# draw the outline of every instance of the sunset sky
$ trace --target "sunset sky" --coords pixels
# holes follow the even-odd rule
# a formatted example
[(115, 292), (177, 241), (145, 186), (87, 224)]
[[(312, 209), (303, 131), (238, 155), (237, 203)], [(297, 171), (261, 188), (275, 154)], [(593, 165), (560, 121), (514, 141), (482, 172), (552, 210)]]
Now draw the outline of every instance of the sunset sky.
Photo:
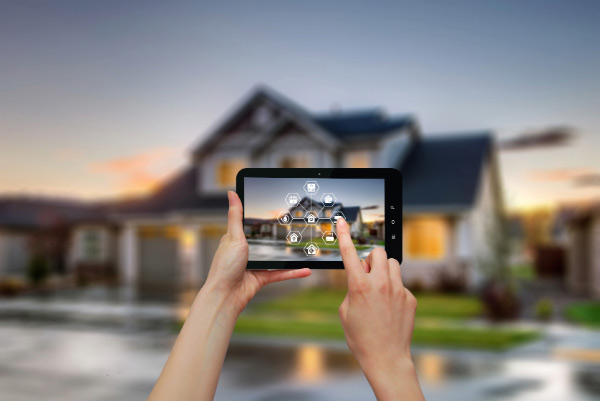
[(573, 140), (558, 146), (502, 151), (500, 160), (507, 203), (511, 209), (600, 197), (600, 1), (479, 1), (442, 1), (436, 6), (422, 2), (283, 2), (271, 1), (231, 2), (87, 1), (3, 1), (0, 22), (0, 192), (99, 198), (146, 190), (185, 164), (188, 152), (233, 104), (258, 83), (265, 83), (313, 111), (329, 111), (334, 104), (344, 109), (381, 106), (391, 113), (414, 113), (427, 135), (468, 130), (492, 129), (500, 140), (554, 127), (568, 127), (574, 134)]

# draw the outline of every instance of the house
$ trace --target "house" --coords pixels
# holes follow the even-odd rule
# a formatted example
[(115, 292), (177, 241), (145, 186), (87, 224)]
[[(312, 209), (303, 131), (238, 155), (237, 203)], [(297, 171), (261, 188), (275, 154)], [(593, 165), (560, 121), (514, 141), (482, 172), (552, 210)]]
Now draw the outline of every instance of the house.
[(571, 292), (596, 298), (600, 298), (600, 205), (596, 205), (589, 207), (580, 209), (577, 213), (572, 213), (567, 224), (566, 234), (568, 250), (566, 280), (567, 287)]
[[(415, 282), (433, 285), (441, 271), (453, 272), (474, 286), (479, 280), (478, 265), (488, 252), (487, 233), (502, 209), (496, 151), (491, 133), (485, 132), (423, 135), (415, 117), (410, 115), (390, 116), (378, 109), (320, 114), (313, 113), (269, 88), (258, 86), (197, 143), (192, 152), (188, 166), (174, 176), (152, 195), (124, 205), (117, 205), (106, 210), (104, 224), (98, 225), (80, 224), (73, 228), (74, 249), (88, 249), (90, 242), (115, 243), (115, 249), (104, 247), (117, 262), (121, 283), (146, 288), (170, 288), (201, 285), (206, 278), (212, 257), (226, 228), (227, 208), (226, 190), (235, 188), (236, 173), (243, 167), (291, 168), (308, 167), (324, 168), (341, 167), (367, 168), (374, 167), (392, 167), (402, 171), (404, 179), (404, 245), (403, 279), (408, 283)], [(339, 208), (353, 225), (353, 236), (363, 230), (359, 209), (339, 204)], [(255, 221), (245, 227), (246, 235), (267, 236), (275, 221)], [(383, 239), (383, 227), (379, 221), (365, 228)], [(111, 237), (104, 242), (89, 233), (109, 228)], [(87, 262), (80, 258), (75, 264)]]

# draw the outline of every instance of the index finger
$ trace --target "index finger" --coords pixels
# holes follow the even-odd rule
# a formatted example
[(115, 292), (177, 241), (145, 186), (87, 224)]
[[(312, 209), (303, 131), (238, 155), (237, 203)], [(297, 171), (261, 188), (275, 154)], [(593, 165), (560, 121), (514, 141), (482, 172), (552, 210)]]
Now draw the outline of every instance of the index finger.
[(350, 235), (349, 227), (345, 219), (339, 218), (336, 224), (337, 228), (337, 233), (340, 251), (344, 266), (347, 272), (349, 280), (358, 278), (363, 274), (365, 274), (362, 264), (358, 256)]

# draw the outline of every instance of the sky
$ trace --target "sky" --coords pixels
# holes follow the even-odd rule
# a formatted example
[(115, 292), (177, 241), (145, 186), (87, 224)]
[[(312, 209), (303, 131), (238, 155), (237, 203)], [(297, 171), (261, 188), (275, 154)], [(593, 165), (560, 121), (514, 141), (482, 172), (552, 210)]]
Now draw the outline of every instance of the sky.
[(277, 218), (281, 213), (290, 209), (286, 201), (287, 194), (298, 194), (301, 199), (308, 195), (304, 190), (304, 186), (307, 181), (317, 182), (318, 188), (316, 195), (310, 197), (318, 203), (325, 194), (333, 194), (336, 203), (341, 203), (346, 207), (359, 206), (361, 210), (363, 221), (370, 222), (377, 220), (382, 220), (385, 204), (384, 179), (332, 179), (268, 178), (246, 177), (244, 185), (244, 205), (246, 218), (259, 218), (266, 219)]
[(427, 136), (489, 128), (500, 140), (557, 126), (571, 127), (576, 139), (562, 146), (501, 152), (500, 163), (506, 202), (511, 209), (600, 198), (600, 179), (583, 181), (576, 179), (582, 174), (599, 177), (600, 123), (600, 3), (596, 1), (465, 1), (411, 2), (301, 1), (175, 2), (153, 1), (22, 1), (0, 1), (0, 193), (21, 193), (90, 198), (109, 197), (149, 189), (187, 163), (190, 150), (235, 103), (257, 84), (267, 84), (312, 111), (328, 111), (334, 105), (345, 110), (381, 105), (389, 113), (413, 113)]

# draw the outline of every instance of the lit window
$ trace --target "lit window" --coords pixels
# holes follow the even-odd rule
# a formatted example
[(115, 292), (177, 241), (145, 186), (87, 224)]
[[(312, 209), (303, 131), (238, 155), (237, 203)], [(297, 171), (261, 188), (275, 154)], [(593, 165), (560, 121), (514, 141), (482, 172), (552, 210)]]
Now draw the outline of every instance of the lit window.
[(307, 157), (301, 156), (285, 156), (280, 159), (280, 168), (305, 168), (309, 167)]
[(371, 164), (370, 159), (371, 161), (370, 152), (361, 151), (359, 152), (352, 152), (348, 154), (347, 159), (347, 164), (349, 168), (370, 168)]
[(405, 253), (408, 258), (433, 260), (443, 258), (446, 252), (447, 230), (446, 220), (438, 218), (427, 218), (423, 218), (409, 219), (404, 222), (403, 227), (405, 242)]
[(223, 160), (218, 163), (216, 171), (217, 175), (217, 185), (222, 188), (231, 188), (235, 187), (236, 183), (236, 176), (239, 171), (245, 167), (244, 161), (240, 160)]

